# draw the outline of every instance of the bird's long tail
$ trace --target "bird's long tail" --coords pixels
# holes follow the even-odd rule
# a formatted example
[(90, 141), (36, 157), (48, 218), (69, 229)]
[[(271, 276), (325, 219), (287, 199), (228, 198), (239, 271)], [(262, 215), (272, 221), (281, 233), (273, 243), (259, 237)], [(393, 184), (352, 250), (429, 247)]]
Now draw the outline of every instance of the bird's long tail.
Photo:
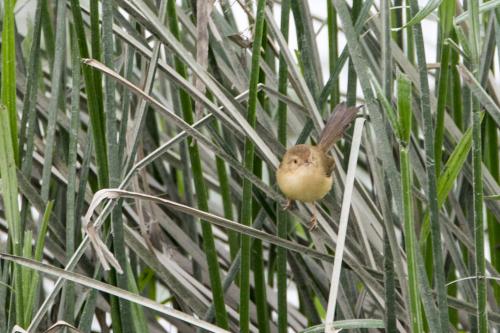
[(337, 105), (334, 110), (332, 114), (328, 120), (321, 134), (318, 146), (324, 151), (329, 151), (333, 146), (343, 135), (345, 131), (353, 120), (355, 119), (357, 113), (362, 106), (351, 107), (347, 107), (346, 103), (344, 102)]

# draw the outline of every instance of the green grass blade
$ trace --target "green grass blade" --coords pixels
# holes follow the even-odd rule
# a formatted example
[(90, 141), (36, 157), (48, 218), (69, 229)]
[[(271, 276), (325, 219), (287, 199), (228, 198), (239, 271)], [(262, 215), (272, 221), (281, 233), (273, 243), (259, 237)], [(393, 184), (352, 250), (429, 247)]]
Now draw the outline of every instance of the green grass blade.
[[(352, 59), (350, 59), (348, 64), (347, 90), (346, 102), (349, 106), (353, 106), (356, 104), (357, 92), (357, 74), (355, 69), (354, 64)], [(360, 9), (362, 2), (361, 0), (353, 0), (352, 11), (351, 9), (351, 14), (353, 18), (353, 21), (355, 21), (359, 15)], [(348, 147), (343, 147), (343, 154), (348, 154)], [(347, 167), (345, 164), (343, 168)], [(387, 59), (386, 57), (382, 59)]]
[(415, 14), (411, 16), (411, 19), (400, 29), (408, 28), (417, 24), (418, 24), (428, 16), (436, 9), (437, 9), (443, 0), (429, 0), (423, 8), (413, 13)]
[[(78, 47), (76, 40), (76, 36), (73, 29), (71, 36), (72, 82), (71, 105), (70, 125), (68, 151), (68, 166), (69, 164), (66, 205), (66, 253), (68, 261), (73, 254), (75, 249), (75, 241), (77, 222), (76, 207), (76, 192), (77, 188), (76, 179), (76, 169), (78, 142), (79, 123), (79, 109), (81, 81), (80, 62)], [(63, 316), (64, 320), (69, 323), (73, 323), (73, 319), (75, 297), (74, 286), (69, 283), (64, 291), (66, 306)]]
[[(43, 36), (45, 44), (45, 48), (47, 53), (47, 57), (49, 62), (49, 66), (51, 71), (53, 70), (53, 66), (55, 50), (55, 46), (54, 31), (52, 22), (53, 16), (52, 18), (54, 12), (53, 8), (49, 8), (49, 0), (41, 0), (42, 4), (42, 22)], [(53, 2), (51, 6), (54, 6)]]
[[(329, 65), (330, 77), (332, 77), (335, 71), (335, 67), (338, 61), (338, 34), (337, 15), (334, 7), (331, 0), (327, 0), (327, 22), (328, 26), (329, 58)], [(340, 101), (340, 96), (339, 83), (338, 79), (334, 79), (331, 91), (330, 100), (330, 109), (333, 109)]]
[[(474, 242), (475, 248), (475, 255), (474, 259), (475, 267), (475, 275), (485, 277), (484, 223), (483, 204), (483, 187), (482, 164), (482, 135), (481, 122), (482, 118), (480, 106), (481, 98), (477, 95), (472, 102), (472, 163), (473, 169), (472, 173), (473, 177), (472, 185), (473, 191)], [(480, 81), (479, 63), (481, 46), (479, 10), (479, 3), (476, 1), (468, 1), (469, 13), (469, 44), (471, 47), (471, 63), (474, 76), (469, 79)], [(486, 281), (484, 278), (477, 278), (476, 283), (477, 317), (478, 325), (478, 332), (483, 333), (488, 332)], [(482, 87), (478, 86), (470, 88), (474, 94), (476, 90), (482, 91)], [(496, 113), (497, 119), (500, 113)]]
[[(39, 86), (38, 86), (40, 67), (40, 56), (41, 52), (40, 47), (41, 34), (42, 6), (43, 1), (38, 1), (35, 14), (32, 39), (29, 56), (26, 78), (26, 93), (23, 102), (23, 111), (21, 121), (21, 129), (19, 134), (20, 138), (20, 147), (24, 147), (26, 143), (26, 149), (22, 158), (22, 164), (23, 172), (26, 176), (31, 173), (31, 167), (34, 131), (33, 132), (34, 120), (36, 116), (36, 110), (35, 110), (37, 94)], [(26, 167), (28, 171), (24, 171)]]
[[(16, 255), (20, 254), (21, 244), (21, 239), (20, 220), (18, 202), (18, 191), (14, 151), (11, 140), (10, 117), (6, 107), (0, 103), (0, 174), (2, 177), (2, 195), (5, 215), (9, 231), (9, 236), (12, 247), (12, 252)], [(14, 266), (14, 271), (15, 305), (17, 315), (17, 323), (24, 326), (22, 313), (24, 308), (23, 303), (23, 293), (21, 271), (19, 267)]]
[(423, 327), (420, 306), (420, 302), (418, 282), (418, 277), (416, 269), (415, 254), (416, 248), (416, 240), (415, 229), (413, 219), (412, 194), (412, 187), (410, 163), (408, 149), (402, 146), (400, 149), (401, 177), (403, 192), (404, 216), (404, 230), (407, 259), (407, 267), (409, 279), (408, 283), (409, 291), (409, 295), (411, 330), (413, 332), (422, 332)]
[[(485, 140), (486, 142), (485, 155), (486, 163), (494, 179), (500, 184), (500, 159), (498, 149), (500, 143), (498, 139), (497, 128), (493, 120), (487, 117), (486, 120), (486, 136)], [(488, 226), (488, 241), (492, 244), (496, 244), (500, 241), (498, 237), (500, 234), (500, 228), (495, 217), (491, 212), (487, 212)], [(491, 261), (497, 270), (500, 268), (500, 249), (496, 248), (490, 248)], [(494, 291), (497, 302), (500, 302), (500, 285), (493, 285)], [(487, 199), (484, 196), (483, 199)]]
[(2, 61), (1, 84), (1, 101), (5, 106), (8, 113), (8, 118), (11, 136), (9, 140), (13, 150), (13, 155), (17, 165), (19, 162), (19, 152), (17, 130), (16, 94), (16, 61), (15, 38), (15, 19), (14, 12), (15, 0), (5, 0), (3, 11), (4, 11), (2, 33)]
[(483, 333), (488, 332), (486, 287), (485, 272), (484, 225), (483, 208), (483, 197), (482, 170), (481, 114), (479, 109), (476, 105), (473, 115), (472, 145), (473, 167), (474, 219), (474, 230), (475, 256), (476, 276), (484, 277), (476, 279), (477, 297), (477, 314), (479, 326), (478, 332)]
[[(33, 258), (37, 261), (42, 261), (44, 247), (46, 240), (48, 226), (54, 203), (54, 201), (48, 201), (44, 214), (41, 220), (40, 228), (38, 231), (38, 235), (35, 247), (35, 252)], [(31, 277), (29, 282), (29, 286), (26, 290), (28, 291), (26, 298), (24, 316), (26, 324), (27, 323), (31, 322), (32, 312), (35, 305), (35, 297), (39, 289), (39, 282), (40, 278), (37, 272), (32, 272)], [(31, 247), (31, 237), (29, 243)]]
[[(212, 290), (212, 295), (215, 307), (215, 315), (217, 324), (223, 328), (228, 328), (228, 320), (224, 302), (224, 295), (221, 284), (220, 269), (217, 259), (217, 254), (215, 246), (215, 242), (211, 225), (207, 221), (201, 220), (202, 225), (203, 243), (209, 267), (209, 271)], [(204, 178), (199, 149), (196, 143), (190, 142), (188, 149), (192, 166), (192, 172), (194, 179), (194, 184), (197, 195), (198, 208), (204, 211), (208, 211), (208, 195)], [(179, 94), (184, 120), (191, 125), (194, 121), (193, 109), (190, 96), (184, 90), (180, 90)], [(167, 4), (167, 12), (170, 30), (176, 38), (180, 38), (177, 17), (175, 0), (169, 0)], [(176, 68), (180, 75), (187, 78), (187, 70), (185, 66), (177, 56), (175, 62)]]
[[(256, 19), (252, 52), (252, 60), (250, 72), (249, 93), (247, 113), (247, 120), (251, 127), (255, 127), (256, 121), (257, 97), (257, 86), (259, 78), (259, 72), (260, 51), (263, 37), (265, 1), (259, 0), (257, 7)], [(245, 333), (249, 332), (250, 319), (249, 315), (250, 293), (250, 238), (244, 234), (241, 238), (241, 259), (240, 286), (240, 306), (239, 310), (240, 318), (240, 332)], [(240, 223), (249, 227), (252, 223), (252, 189), (253, 185), (250, 180), (244, 178)], [(254, 144), (249, 138), (246, 137), (244, 151), (244, 165), (247, 170), (253, 170), (255, 149)]]
[(319, 60), (318, 58), (314, 32), (311, 25), (311, 18), (306, 15), (310, 13), (307, 8), (309, 6), (307, 2), (295, 1), (291, 1), (291, 7), (296, 25), (297, 40), (299, 45), (300, 62), (302, 66), (304, 78), (307, 85), (313, 96), (316, 97), (319, 93), (321, 78), (321, 74), (318, 70), (318, 64)]
[(412, 120), (413, 113), (411, 108), (412, 96), (411, 83), (406, 75), (401, 75), (397, 81), (397, 97), (399, 125), (401, 131), (400, 144), (400, 158), (401, 178), (403, 193), (403, 217), (405, 244), (407, 259), (407, 263), (409, 298), (410, 309), (409, 313), (412, 332), (419, 332), (423, 330), (422, 321), (418, 280), (415, 257), (415, 252), (417, 248), (416, 233), (413, 219), (412, 190), (411, 165), (408, 151), (408, 147), (411, 138)]
[[(224, 217), (231, 220), (233, 219), (233, 204), (231, 195), (231, 191), (229, 183), (230, 181), (224, 160), (219, 157), (216, 157), (216, 164), (217, 172), (219, 180), (220, 189), (223, 205)], [(236, 232), (228, 232), (228, 239), (230, 250), (231, 259), (234, 260), (237, 253), (239, 249), (239, 238)], [(217, 132), (220, 132), (220, 127), (218, 123), (215, 124)]]
[[(440, 323), (442, 329), (448, 326), (448, 309), (445, 282), (446, 276), (444, 270), (444, 261), (442, 251), (442, 247), (437, 194), (434, 141), (434, 129), (430, 103), (430, 94), (427, 73), (427, 67), (422, 29), (420, 24), (414, 24), (413, 29), (420, 82), (421, 99), (420, 101), (423, 118), (424, 140), (426, 158), (425, 161), (425, 166), (427, 178), (427, 195), (429, 202), (432, 247), (433, 257), (433, 273), (435, 280), (435, 284), (437, 291), (437, 298)], [(416, 0), (412, 0), (410, 3), (411, 12), (414, 17), (418, 12), (418, 4)]]
[[(287, 281), (286, 275), (287, 269), (287, 252), (285, 248), (278, 247), (276, 257), (277, 288), (278, 290), (278, 333), (286, 333), (288, 329)], [(277, 134), (279, 142), (286, 147), (287, 143), (287, 104), (281, 101), (278, 104), (278, 132)], [(277, 213), (277, 229), (278, 237), (286, 239), (288, 231), (288, 213), (282, 209), (281, 205), (278, 201), (276, 205)], [(290, 0), (283, 0), (281, 8), (280, 29), (285, 40), (288, 42), (290, 13)], [(278, 88), (280, 93), (287, 94), (287, 79), (288, 75), (287, 64), (283, 54), (280, 53), (279, 62), (279, 79)]]
[[(438, 87), (437, 96), (435, 135), (435, 152), (436, 174), (438, 178), (441, 170), (442, 151), (443, 151), (442, 147), (444, 138), (444, 124), (445, 108), (448, 97), (448, 89), (450, 84), (449, 79), (449, 65), (451, 53), (451, 49), (449, 45), (443, 42), (440, 52), (440, 63), (439, 78), (437, 82)], [(455, 12), (455, 1), (451, 0), (445, 0), (441, 3), (440, 12), (440, 28), (441, 34), (440, 39), (445, 40), (448, 38), (452, 27), (452, 19)]]
[[(26, 77), (26, 91), (23, 102), (23, 111), (21, 121), (21, 127), (19, 135), (19, 146), (24, 148), (21, 157), (21, 169), (25, 177), (29, 177), (32, 170), (34, 143), (35, 136), (36, 110), (36, 103), (39, 84), (39, 79), (41, 71), (41, 61), (40, 57), (41, 53), (40, 43), (41, 39), (42, 22), (42, 6), (44, 1), (38, 1), (36, 7), (32, 39), (28, 62)], [(21, 214), (21, 224), (25, 226), (29, 210), (26, 198), (23, 199)]]
[[(383, 90), (380, 95), (386, 100), (390, 100), (392, 97), (393, 75), (392, 60), (392, 54), (390, 46), (391, 40), (391, 26), (390, 1), (385, 0), (381, 2), (382, 38), (381, 68), (382, 72), (382, 84)], [(397, 332), (396, 315), (396, 296), (394, 264), (391, 247), (387, 230), (384, 230), (384, 260), (385, 314), (386, 332)], [(393, 110), (389, 105), (385, 110)]]
[[(33, 238), (33, 234), (32, 230), (25, 230), (24, 235), (23, 246), (21, 254), (24, 257), (30, 259), (32, 258), (32, 246), (31, 242)], [(30, 287), (32, 275), (32, 271), (25, 267), (21, 267), (22, 290), (30, 291)], [(22, 295), (23, 297), (22, 303), (28, 305), (27, 301), (29, 292), (26, 292)], [(24, 312), (18, 317), (21, 317), (20, 322), (24, 323), (28, 321), (25, 313)]]
[(56, 135), (56, 122), (60, 97), (64, 98), (64, 88), (62, 79), (64, 75), (65, 65), (66, 37), (66, 4), (59, 2), (57, 8), (57, 24), (59, 27), (56, 32), (56, 47), (53, 70), (52, 77), (52, 88), (51, 92), (52, 98), (50, 99), (49, 110), (46, 139), (46, 148), (44, 156), (45, 161), (42, 173), (42, 186), (41, 193), (42, 199), (47, 202), (49, 197), (50, 184), (53, 158), (56, 142), (55, 133)]
[[(121, 161), (118, 159), (119, 155), (117, 137), (117, 118), (115, 104), (115, 96), (116, 84), (114, 80), (106, 76), (105, 79), (104, 111), (106, 116), (105, 126), (106, 132), (108, 166), (109, 176), (109, 185), (113, 187), (118, 186), (120, 181), (120, 173), (115, 171), (120, 169)], [(113, 3), (110, 1), (102, 1), (102, 34), (103, 54), (104, 64), (111, 68), (114, 68), (114, 42), (112, 25), (114, 20), (113, 13)], [(120, 265), (123, 269), (128, 269), (126, 250), (123, 232), (123, 225), (121, 205), (119, 203), (111, 215), (112, 232), (113, 238), (112, 242), (113, 252)], [(116, 313), (119, 314), (119, 319), (121, 323), (121, 332), (132, 332), (133, 324), (136, 320), (132, 313), (129, 302), (120, 299), (113, 304), (118, 303), (119, 309)], [(113, 271), (111, 274), (119, 287), (127, 290), (129, 285), (127, 271), (123, 274), (117, 274)], [(94, 54), (94, 47), (97, 51), (100, 43), (98, 31), (97, 36), (92, 35), (92, 42), (96, 36), (97, 44), (91, 46)], [(93, 1), (91, 1), (91, 19), (98, 15), (98, 11), (92, 11), (92, 5)], [(92, 28), (99, 28), (98, 22), (92, 21)], [(99, 76), (95, 76), (97, 84), (101, 82), (100, 72)]]
[(266, 289), (267, 287), (264, 275), (264, 259), (262, 241), (260, 240), (254, 240), (251, 244), (251, 252), (252, 256), (251, 259), (254, 277), (255, 291), (255, 304), (257, 308), (257, 313), (259, 332), (266, 333), (270, 332), (269, 311), (267, 304), (267, 294)]
[[(100, 61), (102, 59), (101, 42), (101, 34), (99, 22), (99, 8), (98, 0), (90, 0), (90, 36), (91, 54), (93, 58)], [(103, 94), (101, 73), (93, 72), (95, 88), (96, 99), (100, 109), (101, 109), (101, 122), (104, 123), (105, 119), (104, 113), (102, 113), (103, 101)]]
[[(99, 185), (105, 188), (108, 184), (108, 171), (107, 154), (105, 132), (104, 116), (102, 110), (102, 106), (99, 102), (99, 98), (96, 91), (102, 89), (96, 85), (93, 72), (89, 67), (83, 66), (82, 70), (88, 99), (88, 108), (90, 116), (90, 121), (92, 125), (93, 137), (95, 144), (95, 148)], [(80, 57), (83, 58), (88, 58), (89, 56), (84, 25), (80, 8), (79, 0), (71, 0), (71, 6), (76, 33), (79, 47)]]
[[(132, 329), (131, 327), (132, 332), (141, 332), (148, 333), (149, 330), (144, 313), (143, 308), (138, 305), (134, 303), (131, 305), (132, 317)], [(128, 266), (126, 271), (128, 275), (129, 286), (127, 289), (135, 294), (140, 295), (140, 291), (138, 289), (135, 278), (132, 272), (129, 261), (127, 262)]]

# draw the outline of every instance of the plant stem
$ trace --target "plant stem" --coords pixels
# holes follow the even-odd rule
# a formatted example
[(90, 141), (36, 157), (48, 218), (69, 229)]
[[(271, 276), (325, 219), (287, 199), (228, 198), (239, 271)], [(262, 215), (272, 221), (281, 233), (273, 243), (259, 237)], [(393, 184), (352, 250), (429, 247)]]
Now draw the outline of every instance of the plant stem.
[[(247, 120), (250, 126), (255, 127), (256, 123), (257, 93), (257, 86), (259, 78), (259, 71), (260, 51), (263, 37), (265, 0), (258, 0), (253, 44), (252, 51), (252, 58), (249, 87), (249, 93), (247, 113)], [(250, 288), (250, 238), (246, 235), (241, 235), (241, 262), (240, 285), (240, 332), (245, 333), (249, 332), (250, 316), (249, 318)], [(241, 223), (249, 227), (252, 223), (252, 182), (246, 178), (243, 181), (243, 190), (241, 214)], [(246, 136), (244, 151), (244, 165), (247, 170), (253, 171), (255, 148), (253, 142)]]

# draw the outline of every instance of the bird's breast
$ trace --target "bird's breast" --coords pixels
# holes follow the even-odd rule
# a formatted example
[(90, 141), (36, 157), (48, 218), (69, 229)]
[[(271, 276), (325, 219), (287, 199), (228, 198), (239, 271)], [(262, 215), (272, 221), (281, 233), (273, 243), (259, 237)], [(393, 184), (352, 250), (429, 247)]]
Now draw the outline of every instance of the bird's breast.
[(278, 170), (277, 175), (277, 179), (278, 185), (285, 196), (290, 199), (306, 202), (312, 202), (323, 198), (331, 189), (333, 180), (331, 175), (327, 177), (324, 172), (319, 172), (319, 170), (312, 166), (303, 166), (295, 170), (291, 171)]

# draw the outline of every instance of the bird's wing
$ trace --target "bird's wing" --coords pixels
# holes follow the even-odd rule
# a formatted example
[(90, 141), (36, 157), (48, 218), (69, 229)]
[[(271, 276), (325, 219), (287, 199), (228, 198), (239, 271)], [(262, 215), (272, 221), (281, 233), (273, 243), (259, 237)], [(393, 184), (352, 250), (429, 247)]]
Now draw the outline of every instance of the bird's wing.
[(329, 177), (332, 173), (335, 167), (335, 161), (333, 157), (328, 154), (324, 154), (324, 159), (323, 163), (326, 175)]

